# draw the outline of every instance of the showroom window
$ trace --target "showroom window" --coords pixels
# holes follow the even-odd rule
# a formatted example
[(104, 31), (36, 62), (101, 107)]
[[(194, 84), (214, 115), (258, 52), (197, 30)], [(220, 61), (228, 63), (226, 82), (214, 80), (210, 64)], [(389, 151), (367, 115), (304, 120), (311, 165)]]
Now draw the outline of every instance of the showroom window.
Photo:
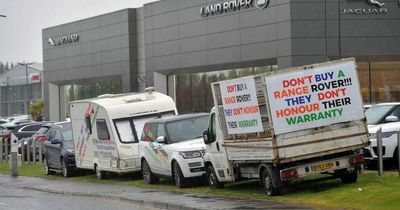
[(277, 66), (262, 66), (264, 67), (245, 68), (239, 69), (223, 70), (219, 71), (207, 72), (188, 74), (180, 74), (176, 75), (176, 102), (179, 114), (180, 113), (205, 112), (209, 112), (213, 106), (213, 100), (211, 92), (211, 83), (229, 79), (232, 79), (247, 76), (263, 73), (269, 72), (277, 69)]
[(392, 61), (378, 62), (372, 61), (374, 62), (358, 62), (358, 72), (360, 83), (360, 87), (364, 103), (367, 104), (373, 104), (385, 102), (396, 102), (400, 101), (400, 84), (397, 77), (400, 73), (400, 61)]
[(91, 79), (93, 80), (85, 80), (77, 81), (71, 84), (65, 85), (60, 87), (60, 91), (61, 99), (61, 104), (65, 104), (65, 116), (69, 118), (69, 108), (68, 104), (72, 101), (84, 99), (93, 98), (103, 94), (116, 94), (122, 92), (122, 84), (121, 80), (119, 76), (118, 77)]

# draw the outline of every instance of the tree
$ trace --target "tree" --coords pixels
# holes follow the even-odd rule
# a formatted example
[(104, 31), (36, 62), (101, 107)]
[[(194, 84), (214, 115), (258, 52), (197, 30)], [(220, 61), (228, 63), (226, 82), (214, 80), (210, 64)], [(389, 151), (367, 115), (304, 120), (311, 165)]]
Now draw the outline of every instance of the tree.
[(32, 101), (29, 107), (29, 113), (32, 117), (33, 120), (37, 121), (41, 121), (43, 116), (44, 110), (44, 101), (42, 100), (35, 100), (37, 101)]

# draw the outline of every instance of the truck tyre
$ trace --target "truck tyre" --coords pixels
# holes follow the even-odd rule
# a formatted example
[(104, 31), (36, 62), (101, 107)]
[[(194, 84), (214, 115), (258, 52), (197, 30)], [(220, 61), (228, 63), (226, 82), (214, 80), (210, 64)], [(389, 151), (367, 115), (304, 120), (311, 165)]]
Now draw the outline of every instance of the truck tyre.
[(66, 162), (63, 158), (61, 161), (62, 173), (64, 177), (68, 177), (72, 176), (72, 169), (66, 165)]
[(179, 165), (176, 161), (174, 162), (173, 163), (173, 177), (176, 187), (181, 188), (182, 188), (186, 187), (188, 183), (187, 184), (187, 179), (184, 177)]
[(398, 154), (398, 149), (397, 147), (394, 151), (394, 152), (391, 163), (392, 163), (392, 167), (390, 168), (397, 169), (398, 169), (399, 165), (398, 164), (398, 157), (399, 159)]
[(269, 173), (267, 169), (265, 169), (262, 174), (262, 179), (263, 187), (265, 191), (268, 196), (273, 196), (280, 195), (281, 193), (281, 188), (277, 187), (274, 186), (273, 182), (273, 178), (270, 173)]
[(142, 175), (144, 180), (147, 184), (155, 184), (159, 182), (159, 179), (152, 173), (150, 168), (146, 160), (143, 160), (141, 166)]
[(208, 183), (210, 187), (210, 188), (215, 189), (222, 188), (224, 187), (224, 183), (219, 181), (215, 172), (212, 165), (209, 165), (206, 170), (206, 176)]
[(347, 171), (341, 174), (340, 176), (342, 183), (347, 184), (355, 183), (357, 180), (358, 174), (357, 170), (352, 170), (354, 171), (350, 172)]
[(45, 175), (50, 175), (54, 174), (54, 171), (51, 170), (48, 164), (47, 158), (42, 159), (44, 160), (44, 165)]
[(99, 180), (106, 179), (106, 172), (100, 170), (100, 169), (96, 163), (95, 168), (95, 170), (96, 176)]

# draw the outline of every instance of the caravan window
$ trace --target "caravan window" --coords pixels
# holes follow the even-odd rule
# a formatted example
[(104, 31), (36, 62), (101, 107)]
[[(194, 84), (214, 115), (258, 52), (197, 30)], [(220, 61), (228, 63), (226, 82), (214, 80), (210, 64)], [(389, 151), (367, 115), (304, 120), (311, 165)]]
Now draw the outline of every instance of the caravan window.
[(103, 119), (97, 119), (96, 122), (97, 131), (98, 139), (101, 140), (110, 140), (110, 137), (107, 125), (105, 120)]
[(135, 135), (135, 133), (132, 128), (132, 121), (129, 119), (123, 119), (125, 120), (121, 120), (115, 121), (115, 123), (116, 129), (121, 142), (124, 143), (133, 143), (137, 142), (137, 138)]

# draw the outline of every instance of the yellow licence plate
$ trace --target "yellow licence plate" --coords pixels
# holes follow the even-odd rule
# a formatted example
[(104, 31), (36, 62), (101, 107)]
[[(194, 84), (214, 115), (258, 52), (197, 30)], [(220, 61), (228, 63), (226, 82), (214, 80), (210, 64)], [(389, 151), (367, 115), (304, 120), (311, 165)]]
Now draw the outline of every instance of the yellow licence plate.
[(333, 168), (334, 165), (333, 162), (328, 162), (326, 163), (322, 163), (314, 166), (314, 170), (317, 171), (325, 170)]

